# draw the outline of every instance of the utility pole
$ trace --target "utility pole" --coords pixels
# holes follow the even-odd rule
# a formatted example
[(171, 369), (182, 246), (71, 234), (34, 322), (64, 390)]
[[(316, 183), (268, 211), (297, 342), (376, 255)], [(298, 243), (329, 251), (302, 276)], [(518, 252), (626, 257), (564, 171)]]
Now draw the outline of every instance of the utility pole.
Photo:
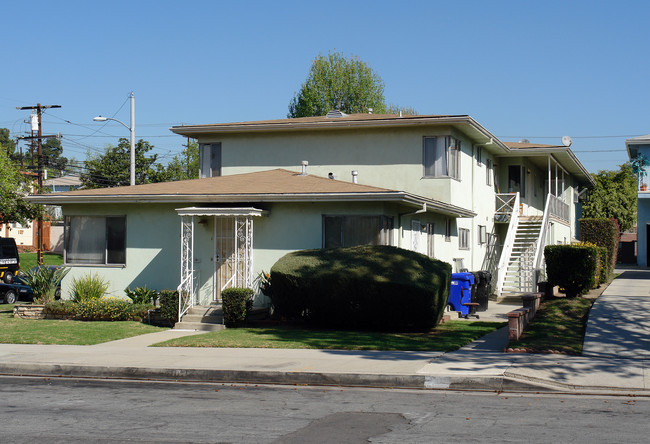
[[(43, 137), (53, 137), (51, 136), (43, 136), (42, 131), (42, 110), (50, 108), (61, 108), (61, 105), (42, 105), (39, 103), (35, 106), (17, 107), (18, 110), (37, 110), (38, 128), (38, 136), (36, 136), (38, 149), (38, 167), (37, 171), (38, 185), (37, 194), (41, 193), (43, 182), (43, 170), (42, 147), (42, 141)], [(43, 216), (41, 212), (38, 217), (37, 230), (37, 260), (39, 265), (43, 265)]]

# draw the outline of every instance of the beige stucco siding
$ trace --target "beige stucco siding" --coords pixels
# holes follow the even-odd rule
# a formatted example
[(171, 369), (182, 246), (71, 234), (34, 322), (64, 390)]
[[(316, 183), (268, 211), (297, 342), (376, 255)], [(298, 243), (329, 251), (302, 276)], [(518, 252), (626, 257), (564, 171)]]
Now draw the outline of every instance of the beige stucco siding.
[(126, 266), (72, 266), (70, 271), (62, 283), (62, 291), (64, 298), (69, 297), (70, 287), (73, 279), (97, 273), (104, 277), (109, 283), (109, 294), (113, 296), (124, 297), (124, 289), (128, 287), (133, 288), (146, 285), (150, 288), (161, 289), (174, 289), (179, 285), (180, 267), (180, 219), (174, 211), (175, 205), (143, 204), (95, 205), (66, 205), (63, 210), (65, 216), (85, 216), (90, 215), (99, 216), (126, 215)]

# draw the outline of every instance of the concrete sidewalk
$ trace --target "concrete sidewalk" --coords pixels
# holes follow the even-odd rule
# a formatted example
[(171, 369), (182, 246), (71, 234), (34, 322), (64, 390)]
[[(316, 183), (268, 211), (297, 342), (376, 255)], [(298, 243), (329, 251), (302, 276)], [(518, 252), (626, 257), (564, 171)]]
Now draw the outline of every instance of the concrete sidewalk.
[[(627, 348), (614, 350), (611, 345), (603, 347), (608, 353), (595, 353), (593, 343), (600, 343), (612, 318), (606, 315), (608, 302), (623, 296), (643, 301), (636, 311), (650, 313), (650, 297), (642, 299), (650, 286), (650, 272), (620, 276), (602, 295), (602, 310), (596, 304), (588, 325), (590, 356), (517, 354), (501, 352), (507, 343), (507, 327), (484, 337), (455, 352), (346, 351), (330, 350), (185, 348), (148, 347), (154, 343), (199, 332), (170, 330), (92, 346), (34, 345), (0, 344), (0, 374), (110, 378), (127, 378), (242, 383), (307, 384), (433, 389), (549, 391), (650, 394), (650, 355), (634, 347), (646, 347), (649, 334), (638, 329), (623, 329), (616, 335)], [(636, 317), (626, 318), (623, 324), (639, 323)], [(624, 339), (623, 331), (630, 332), (635, 341)]]

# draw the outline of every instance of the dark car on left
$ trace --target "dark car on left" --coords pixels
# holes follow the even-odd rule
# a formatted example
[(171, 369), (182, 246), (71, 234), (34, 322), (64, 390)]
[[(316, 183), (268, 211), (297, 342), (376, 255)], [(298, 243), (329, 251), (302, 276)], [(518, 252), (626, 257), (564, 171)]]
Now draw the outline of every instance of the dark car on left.
[[(16, 302), (17, 300), (32, 301), (34, 297), (33, 289), (25, 283), (23, 279), (23, 273), (19, 271), (11, 284), (0, 283), (0, 301), (4, 300), (4, 303), (10, 304)], [(61, 299), (61, 281), (59, 281), (55, 291), (55, 299)], [(59, 268), (59, 266), (49, 265), (48, 268)], [(35, 271), (37, 268), (33, 268), (29, 271)]]

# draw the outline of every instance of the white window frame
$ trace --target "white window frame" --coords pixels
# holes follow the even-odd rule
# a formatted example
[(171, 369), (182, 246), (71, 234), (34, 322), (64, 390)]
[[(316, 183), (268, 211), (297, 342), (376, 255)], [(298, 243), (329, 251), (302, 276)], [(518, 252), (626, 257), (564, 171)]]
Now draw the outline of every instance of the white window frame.
[(460, 161), (462, 148), (460, 140), (450, 135), (446, 136), (425, 136), (423, 139), (423, 175), (427, 178), (452, 178), (460, 180)]
[(427, 223), (426, 227), (427, 233), (427, 255), (431, 258), (435, 258), (435, 236), (434, 238), (435, 230), (435, 223)]
[(202, 178), (221, 176), (222, 160), (222, 146), (220, 142), (199, 144), (199, 177)]
[[(83, 215), (70, 215), (65, 217), (64, 230), (64, 264), (69, 265), (100, 266), (126, 266), (127, 234), (127, 219), (125, 215), (111, 215), (107, 216)], [(86, 261), (82, 260), (69, 261), (69, 254), (72, 247), (71, 242), (77, 244), (76, 248), (80, 251), (74, 252), (79, 255), (83, 254), (82, 250), (85, 243), (86, 239), (76, 237), (77, 233), (72, 233), (71, 227), (73, 223), (72, 219), (92, 219), (104, 226), (103, 239), (103, 248), (93, 252), (96, 254), (102, 254), (103, 258), (101, 261), (94, 261), (90, 259)], [(123, 238), (118, 240), (122, 245), (119, 250), (124, 260), (114, 262), (109, 260), (109, 228), (108, 219), (121, 219), (123, 223)], [(101, 238), (101, 233), (94, 232)], [(87, 251), (88, 255), (94, 251)]]
[(488, 186), (492, 186), (493, 184), (493, 180), (492, 182), (494, 172), (493, 167), (492, 160), (488, 158), (486, 160), (486, 185)]
[(478, 244), (481, 245), (487, 243), (487, 227), (484, 225), (478, 225)]
[(451, 220), (450, 218), (446, 218), (445, 221), (445, 240), (446, 242), (450, 242), (451, 240)]
[(468, 250), (470, 249), (469, 240), (470, 230), (466, 228), (459, 228), (458, 231), (459, 245), (459, 249), (464, 250)]

